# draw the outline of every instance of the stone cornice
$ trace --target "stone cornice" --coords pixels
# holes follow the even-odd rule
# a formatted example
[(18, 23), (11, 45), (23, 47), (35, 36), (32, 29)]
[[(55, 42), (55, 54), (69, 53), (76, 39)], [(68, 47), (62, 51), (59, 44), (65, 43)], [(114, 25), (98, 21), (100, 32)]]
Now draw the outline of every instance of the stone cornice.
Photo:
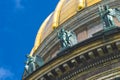
[[(102, 33), (85, 41), (75, 45), (75, 46), (69, 48), (64, 51), (60, 52), (58, 56), (47, 63), (38, 69), (26, 78), (28, 80), (32, 80), (39, 76), (39, 77), (44, 75), (54, 69), (70, 60), (76, 57), (88, 52), (92, 50), (103, 46), (108, 45), (115, 42), (120, 41), (119, 29), (115, 29), (106, 33)], [(103, 39), (103, 36), (109, 37), (109, 39), (107, 41)]]

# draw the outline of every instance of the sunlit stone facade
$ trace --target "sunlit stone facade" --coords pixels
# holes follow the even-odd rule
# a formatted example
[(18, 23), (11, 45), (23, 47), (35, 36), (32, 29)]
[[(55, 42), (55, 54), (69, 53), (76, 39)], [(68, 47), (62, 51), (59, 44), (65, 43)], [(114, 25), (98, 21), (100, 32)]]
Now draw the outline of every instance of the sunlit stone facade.
[[(120, 27), (120, 23), (115, 17), (114, 20), (115, 24), (117, 27), (108, 31), (104, 32), (103, 27), (103, 23), (99, 15), (99, 11), (98, 6), (101, 5), (109, 5), (111, 9), (112, 8), (116, 8), (120, 9), (120, 0), (60, 0), (54, 12), (44, 21), (39, 30), (36, 39), (35, 44), (30, 54), (32, 56), (38, 55), (41, 56), (44, 61), (44, 65), (38, 68), (30, 74), (26, 76), (26, 72), (25, 71), (22, 79), (25, 80), (120, 80)], [(76, 34), (78, 42), (77, 44), (62, 50), (61, 49), (60, 43), (58, 38), (57, 33), (62, 27), (66, 30), (72, 31)]]

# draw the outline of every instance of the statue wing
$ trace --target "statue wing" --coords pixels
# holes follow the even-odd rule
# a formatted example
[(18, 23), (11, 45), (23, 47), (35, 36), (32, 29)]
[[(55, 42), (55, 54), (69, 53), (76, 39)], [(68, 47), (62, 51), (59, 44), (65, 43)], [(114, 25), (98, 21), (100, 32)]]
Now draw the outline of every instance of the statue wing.
[(119, 22), (120, 22), (120, 10), (117, 8), (115, 8), (115, 11), (116, 15), (115, 15)]
[(35, 59), (36, 63), (38, 64), (36, 65), (42, 66), (44, 64), (43, 60), (40, 56), (36, 56)]
[(70, 32), (71, 36), (70, 39), (72, 43), (72, 44), (76, 44), (77, 43), (77, 39), (76, 34), (72, 31)]

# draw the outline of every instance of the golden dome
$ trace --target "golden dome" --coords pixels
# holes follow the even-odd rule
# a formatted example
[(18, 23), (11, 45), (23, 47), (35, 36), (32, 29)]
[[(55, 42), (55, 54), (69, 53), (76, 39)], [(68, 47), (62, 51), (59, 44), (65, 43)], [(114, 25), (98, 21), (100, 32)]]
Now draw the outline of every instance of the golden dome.
[(63, 23), (78, 12), (79, 11), (85, 8), (86, 7), (88, 7), (102, 0), (60, 0), (54, 12), (49, 15), (40, 27), (40, 29), (38, 31), (34, 45), (34, 46), (30, 54), (31, 57), (33, 54), (37, 49), (44, 39), (61, 24)]

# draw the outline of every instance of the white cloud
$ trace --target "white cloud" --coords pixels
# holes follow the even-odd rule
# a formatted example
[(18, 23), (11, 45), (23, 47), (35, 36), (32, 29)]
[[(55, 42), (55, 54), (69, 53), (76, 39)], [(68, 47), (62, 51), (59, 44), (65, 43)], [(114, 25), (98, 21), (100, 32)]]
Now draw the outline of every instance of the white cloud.
[(14, 76), (14, 75), (10, 70), (0, 67), (0, 80), (6, 80), (7, 79), (12, 80)]

